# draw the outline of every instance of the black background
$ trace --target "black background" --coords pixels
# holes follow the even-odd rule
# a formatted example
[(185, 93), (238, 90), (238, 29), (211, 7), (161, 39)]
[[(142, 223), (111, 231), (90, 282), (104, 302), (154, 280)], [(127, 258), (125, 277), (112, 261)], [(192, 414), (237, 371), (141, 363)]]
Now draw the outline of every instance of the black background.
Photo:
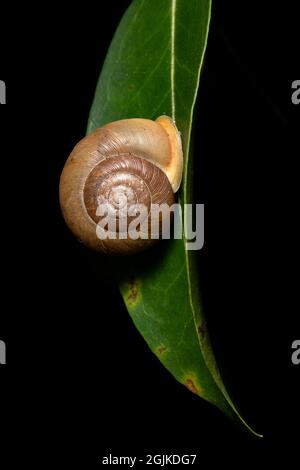
[(299, 438), (299, 367), (291, 364), (291, 342), (299, 337), (296, 321), (299, 314), (296, 277), (299, 257), (297, 244), (299, 129), (300, 108), (291, 104), (291, 82), (299, 78), (299, 36), (296, 13), (292, 1), (280, 7), (268, 2), (214, 2), (212, 22), (195, 117), (195, 161), (196, 201), (205, 203), (206, 212), (205, 247), (199, 254), (199, 274), (205, 311), (216, 355), (230, 392), (245, 417), (266, 439), (256, 440), (233, 425), (216, 409), (191, 394), (173, 379), (151, 353), (133, 325), (124, 307), (106, 260), (85, 249), (70, 234), (60, 214), (57, 195), (59, 176), (65, 160), (77, 141), (83, 137), (96, 83), (106, 52), (119, 21), (130, 1), (113, 1), (63, 7), (49, 2), (42, 7), (28, 5), (4, 12), (2, 22), (0, 77), (7, 84), (7, 105), (0, 107), (2, 180), (2, 297), (0, 337), (7, 345), (7, 365), (1, 368), (1, 422), (0, 461), (6, 457), (9, 469), (15, 462), (64, 465), (68, 468), (79, 462), (85, 468), (95, 468), (105, 454), (143, 456), (148, 453), (198, 453), (198, 462), (219, 460), (241, 467), (245, 460), (275, 456)]

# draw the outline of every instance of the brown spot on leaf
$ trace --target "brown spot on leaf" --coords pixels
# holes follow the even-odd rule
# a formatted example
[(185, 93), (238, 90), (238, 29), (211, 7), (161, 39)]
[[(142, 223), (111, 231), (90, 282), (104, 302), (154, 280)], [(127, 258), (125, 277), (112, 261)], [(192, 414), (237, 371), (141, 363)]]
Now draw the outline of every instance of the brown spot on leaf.
[(133, 279), (129, 281), (128, 288), (128, 295), (127, 299), (128, 303), (133, 304), (137, 301), (138, 296), (139, 292), (139, 288), (138, 281), (134, 279)]
[(204, 323), (203, 323), (199, 325), (198, 328), (198, 333), (201, 339), (203, 339), (205, 337), (206, 331), (206, 327)]
[(166, 350), (166, 347), (162, 345), (160, 346), (156, 349), (156, 351), (158, 355), (162, 355)]
[(199, 392), (192, 379), (190, 378), (188, 378), (185, 383), (186, 387), (192, 392), (196, 394), (200, 393)]

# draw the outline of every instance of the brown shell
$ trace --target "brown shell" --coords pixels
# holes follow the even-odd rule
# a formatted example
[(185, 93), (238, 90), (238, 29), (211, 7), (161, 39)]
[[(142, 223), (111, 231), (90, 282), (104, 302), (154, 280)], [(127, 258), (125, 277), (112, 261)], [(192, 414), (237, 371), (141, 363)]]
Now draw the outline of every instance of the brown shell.
[[(152, 217), (151, 209), (153, 204), (166, 204), (170, 207), (174, 202), (174, 190), (180, 184), (182, 169), (182, 155), (180, 142), (176, 144), (179, 134), (171, 118), (164, 116), (158, 119), (162, 121), (162, 125), (150, 120), (142, 119), (132, 119), (114, 122), (96, 130), (77, 144), (67, 161), (61, 176), (60, 187), (60, 203), (65, 220), (75, 236), (88, 246), (96, 250), (111, 254), (132, 254), (143, 250), (150, 246), (161, 236), (161, 220)], [(146, 227), (142, 232), (144, 238), (132, 239), (130, 230), (131, 224), (135, 219), (134, 210), (137, 204), (148, 210), (139, 219), (141, 223), (147, 219)], [(104, 219), (111, 222), (110, 214), (117, 215), (115, 226), (109, 232), (109, 238), (101, 239), (98, 234), (103, 232)], [(133, 211), (127, 218), (122, 208), (124, 201)], [(99, 207), (107, 209), (107, 213), (99, 211)], [(151, 232), (156, 234), (153, 240), (150, 236)], [(170, 135), (175, 138), (170, 143)]]

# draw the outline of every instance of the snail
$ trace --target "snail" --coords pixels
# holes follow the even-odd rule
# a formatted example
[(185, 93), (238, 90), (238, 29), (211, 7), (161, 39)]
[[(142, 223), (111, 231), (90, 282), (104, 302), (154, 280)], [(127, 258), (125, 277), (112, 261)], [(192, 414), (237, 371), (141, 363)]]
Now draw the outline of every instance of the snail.
[[(73, 233), (82, 243), (95, 250), (109, 254), (126, 255), (140, 252), (152, 245), (160, 236), (151, 237), (154, 224), (154, 233), (161, 234), (161, 220), (151, 223), (151, 206), (166, 204), (171, 207), (175, 201), (174, 195), (180, 186), (182, 177), (183, 159), (180, 134), (174, 122), (170, 117), (164, 115), (154, 120), (137, 118), (118, 120), (100, 127), (80, 141), (74, 148), (66, 162), (60, 180), (60, 204), (65, 221)], [(131, 236), (130, 228), (140, 207), (147, 208), (139, 225), (147, 227), (140, 237)], [(98, 235), (104, 216), (117, 219), (112, 230), (107, 229), (104, 237)], [(108, 211), (105, 213), (98, 210), (100, 206)]]

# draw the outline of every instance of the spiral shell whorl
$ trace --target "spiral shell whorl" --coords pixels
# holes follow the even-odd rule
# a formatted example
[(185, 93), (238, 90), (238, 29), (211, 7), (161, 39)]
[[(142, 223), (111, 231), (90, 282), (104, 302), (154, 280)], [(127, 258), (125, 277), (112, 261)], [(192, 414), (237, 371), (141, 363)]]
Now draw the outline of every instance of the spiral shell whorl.
[[(97, 213), (97, 209), (100, 204), (107, 207), (111, 213), (117, 210), (118, 220), (123, 217), (127, 219), (126, 229), (134, 218), (129, 209), (141, 205), (147, 209), (148, 229), (149, 240), (140, 240), (149, 246), (155, 240), (150, 240), (152, 226), (151, 221), (151, 210), (152, 204), (166, 204), (170, 206), (174, 203), (174, 194), (166, 176), (159, 168), (148, 161), (134, 155), (122, 155), (109, 157), (99, 163), (90, 173), (86, 181), (84, 188), (84, 201), (87, 212), (93, 221), (97, 224), (101, 218)], [(131, 240), (130, 237), (126, 240), (107, 240), (106, 243), (113, 249), (115, 245), (119, 254), (122, 250), (122, 246), (127, 252), (130, 247), (135, 250), (138, 244), (138, 240)], [(116, 229), (117, 235), (120, 229), (117, 225)]]

